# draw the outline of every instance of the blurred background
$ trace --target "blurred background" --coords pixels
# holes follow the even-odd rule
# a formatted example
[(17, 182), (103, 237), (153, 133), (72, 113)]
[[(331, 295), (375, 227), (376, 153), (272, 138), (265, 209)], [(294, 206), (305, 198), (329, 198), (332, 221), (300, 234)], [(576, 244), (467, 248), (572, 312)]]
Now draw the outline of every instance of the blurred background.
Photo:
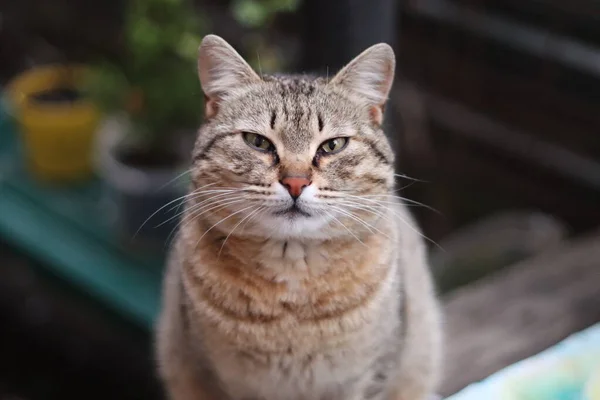
[[(203, 34), (216, 33), (231, 43), (258, 71), (333, 73), (369, 45), (383, 41), (393, 44), (398, 58), (397, 78), (386, 111), (386, 130), (398, 154), (401, 194), (417, 203), (411, 208), (428, 238), (433, 271), (448, 308), (449, 334), (467, 343), (471, 334), (498, 333), (505, 338), (536, 337), (509, 354), (494, 355), (477, 365), (469, 348), (451, 341), (460, 351), (442, 389), (444, 395), (600, 320), (600, 254), (600, 5), (597, 1), (521, 0), (107, 0), (1, 0), (0, 5), (0, 395), (0, 399), (162, 399), (154, 372), (150, 332), (158, 305), (163, 258), (181, 209), (177, 198), (185, 192), (188, 157), (201, 117), (203, 98), (196, 75), (196, 52)], [(481, 318), (501, 311), (508, 292), (517, 310), (508, 324)], [(553, 311), (538, 309), (552, 296)]]

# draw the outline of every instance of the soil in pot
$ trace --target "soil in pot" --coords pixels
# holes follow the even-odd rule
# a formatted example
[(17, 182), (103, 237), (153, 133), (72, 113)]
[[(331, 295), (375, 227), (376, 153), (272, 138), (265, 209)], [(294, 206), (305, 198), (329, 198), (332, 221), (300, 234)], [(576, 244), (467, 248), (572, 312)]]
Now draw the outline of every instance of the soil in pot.
[(30, 95), (30, 99), (34, 102), (38, 104), (56, 104), (58, 105), (63, 104), (68, 105), (77, 102), (84, 98), (83, 94), (75, 88), (63, 87), (55, 88), (34, 93), (35, 94)]

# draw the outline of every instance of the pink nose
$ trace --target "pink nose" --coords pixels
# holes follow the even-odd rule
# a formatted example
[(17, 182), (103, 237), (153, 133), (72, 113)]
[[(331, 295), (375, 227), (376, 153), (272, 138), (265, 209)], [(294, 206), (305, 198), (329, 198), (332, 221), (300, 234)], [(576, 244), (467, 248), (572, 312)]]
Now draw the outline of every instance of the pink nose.
[(280, 182), (289, 192), (293, 199), (297, 199), (305, 188), (311, 184), (310, 180), (304, 177), (284, 177)]

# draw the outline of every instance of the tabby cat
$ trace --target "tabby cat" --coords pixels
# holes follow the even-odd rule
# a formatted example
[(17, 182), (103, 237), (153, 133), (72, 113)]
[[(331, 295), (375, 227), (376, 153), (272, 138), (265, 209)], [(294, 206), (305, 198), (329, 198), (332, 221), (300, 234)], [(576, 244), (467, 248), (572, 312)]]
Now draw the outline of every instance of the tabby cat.
[(381, 127), (384, 106), (394, 78), (395, 56), (388, 44), (377, 44), (364, 51), (331, 79), (296, 76), (259, 76), (228, 43), (215, 35), (205, 36), (199, 50), (198, 68), (200, 81), (206, 97), (205, 122), (200, 129), (193, 153), (192, 181), (179, 231), (172, 248), (164, 283), (164, 297), (157, 329), (157, 353), (160, 375), (171, 400), (424, 400), (433, 394), (438, 376), (441, 341), (440, 315), (428, 269), (424, 243), (417, 227), (395, 192), (394, 155)]

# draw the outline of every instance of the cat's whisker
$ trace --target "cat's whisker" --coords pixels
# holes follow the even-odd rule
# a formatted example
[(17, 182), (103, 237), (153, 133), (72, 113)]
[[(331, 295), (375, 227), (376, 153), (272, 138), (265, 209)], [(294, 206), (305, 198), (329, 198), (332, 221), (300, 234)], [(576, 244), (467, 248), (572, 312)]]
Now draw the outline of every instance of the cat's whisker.
[[(229, 195), (233, 193), (239, 192), (239, 189), (238, 191), (234, 190), (216, 190), (212, 191), (208, 191), (200, 193), (196, 193), (194, 196), (190, 196), (186, 199), (184, 200), (192, 200), (200, 198), (203, 196), (209, 195), (211, 194), (215, 194), (215, 196), (212, 196), (208, 199), (203, 200), (199, 203), (203, 203), (208, 200), (212, 199), (218, 196), (219, 197)], [(179, 205), (174, 206), (169, 209), (169, 211), (173, 211), (174, 209), (178, 208), (182, 205), (181, 204), (177, 204)], [(195, 206), (199, 204), (194, 204), (194, 206)]]
[(367, 247), (365, 243), (361, 241), (359, 237), (354, 233), (345, 225), (337, 218), (331, 213), (325, 210), (321, 210), (324, 212), (331, 218), (338, 223), (352, 236), (360, 243), (364, 246)]
[(259, 53), (257, 50), (256, 52), (258, 64), (259, 74), (261, 78), (263, 78), (263, 74), (261, 66), (260, 57)]
[(233, 193), (224, 193), (226, 194), (212, 196), (208, 199), (204, 200), (201, 202), (188, 207), (188, 208), (181, 211), (176, 211), (176, 214), (172, 216), (158, 225), (157, 226), (161, 226), (187, 212), (193, 212), (193, 211), (203, 207), (207, 203), (211, 203), (217, 200), (226, 200), (220, 198), (223, 197), (229, 196)]
[(166, 183), (159, 187), (156, 191), (157, 192), (161, 191), (162, 190), (166, 187), (170, 185), (192, 171), (193, 170), (189, 169), (179, 174), (174, 178), (170, 180)]
[[(372, 195), (360, 195), (361, 192), (357, 192), (356, 189), (339, 189), (335, 191), (327, 191), (328, 197), (343, 197), (349, 195), (349, 193), (358, 193), (359, 197), (362, 196), (374, 196)], [(411, 183), (395, 189), (390, 190), (391, 193), (399, 192), (407, 187), (411, 186), (415, 183)], [(388, 195), (386, 194), (378, 194), (381, 195)]]
[(207, 191), (200, 193), (193, 197), (190, 197), (189, 200), (199, 199), (203, 197), (203, 196), (207, 196), (212, 195), (206, 199), (202, 200), (198, 203), (194, 204), (195, 205), (203, 203), (213, 198), (218, 197), (230, 195), (236, 193), (244, 192), (241, 190), (231, 190), (227, 189), (229, 190), (213, 190)]
[(444, 252), (446, 251), (436, 242), (432, 239), (421, 233), (419, 229), (418, 229), (412, 225), (405, 219), (401, 216), (394, 210), (390, 207), (389, 209), (395, 217), (399, 219), (402, 223), (414, 232), (416, 233), (424, 239), (428, 241), (434, 245), (439, 249)]
[[(184, 200), (196, 198), (201, 196), (215, 192), (222, 192), (229, 191), (227, 192), (232, 192), (235, 190), (227, 189), (209, 189), (207, 190), (203, 188), (207, 187), (215, 184), (217, 183), (212, 183), (199, 188), (185, 195), (178, 198), (178, 199), (182, 199)], [(168, 205), (172, 202), (165, 204)], [(172, 207), (171, 210), (174, 208), (176, 207)]]
[(362, 224), (364, 226), (372, 233), (374, 231), (390, 239), (391, 239), (386, 233), (377, 228), (363, 220), (355, 214), (348, 210), (344, 210), (339, 207), (333, 206), (332, 207), (332, 208), (338, 211), (343, 213), (350, 218), (351, 218)]
[(357, 203), (359, 202), (346, 201), (342, 201), (337, 203), (352, 208), (358, 209), (372, 213), (380, 217), (384, 217), (385, 216), (381, 211), (374, 209), (377, 207), (384, 208), (386, 207), (376, 205)]
[(381, 218), (385, 218), (390, 216), (384, 211), (394, 211), (386, 205), (376, 205), (367, 204), (367, 205), (359, 203), (345, 201), (340, 204), (346, 205), (345, 206), (354, 208), (362, 210), (373, 214)]
[(222, 206), (226, 206), (248, 200), (243, 196), (238, 196), (217, 199), (207, 203), (203, 205), (199, 205), (191, 208), (187, 211), (190, 218), (196, 218), (203, 215), (207, 212), (213, 210), (218, 207)]
[(404, 203), (405, 202), (412, 204), (404, 204), (409, 205), (420, 206), (430, 210), (439, 214), (442, 213), (434, 208), (420, 202), (397, 195), (387, 194), (371, 195), (367, 195), (359, 196), (346, 194), (345, 196), (353, 198), (359, 199), (370, 202), (375, 202), (383, 204), (398, 204), (393, 201), (390, 201), (373, 199), (373, 197), (390, 197), (395, 198)]
[[(194, 196), (190, 196), (185, 200), (191, 200), (199, 198), (203, 196), (213, 194), (213, 196), (203, 200), (198, 203), (191, 206), (192, 209), (197, 207), (219, 197), (224, 197), (236, 193), (242, 192), (245, 190), (235, 188), (237, 189), (214, 189), (203, 191), (199, 193), (195, 193)], [(169, 211), (170, 211), (181, 206), (181, 203), (180, 205), (172, 207)], [(180, 216), (179, 214), (174, 217)], [(175, 212), (179, 212), (178, 210)]]
[[(175, 218), (184, 213), (192, 211), (191, 213), (185, 216), (181, 219), (171, 231), (166, 240), (168, 242), (175, 233), (179, 230), (185, 227), (195, 220), (198, 215), (193, 213), (201, 212), (199, 210), (195, 210), (189, 209), (191, 210), (185, 210), (178, 215), (171, 218)], [(214, 211), (217, 212), (221, 209), (228, 206), (230, 204), (224, 204), (220, 203), (219, 205), (213, 208), (220, 208)], [(208, 207), (215, 205), (217, 202), (216, 202), (205, 205)], [(227, 200), (232, 200), (230, 199), (220, 199), (218, 202)], [(212, 208), (204, 211), (210, 211), (214, 209)], [(165, 221), (165, 223), (169, 221)]]
[(426, 183), (430, 183), (427, 181), (416, 178), (410, 177), (404, 174), (396, 174), (395, 172), (394, 176), (404, 179), (411, 180), (415, 182)]
[(213, 188), (215, 189), (210, 189), (192, 192), (190, 195), (197, 197), (209, 194), (218, 193), (235, 192), (239, 192), (244, 191), (244, 189), (236, 188)]
[(367, 199), (359, 199), (347, 198), (343, 197), (334, 202), (333, 205), (340, 204), (350, 204), (368, 208), (380, 208), (384, 207), (384, 204), (380, 204), (377, 200)]
[[(193, 195), (194, 193), (193, 191), (192, 193), (181, 196), (175, 199), (170, 201), (164, 205), (162, 206), (154, 212), (142, 223), (133, 236), (134, 239), (140, 231), (145, 225), (149, 220), (166, 207), (178, 201), (183, 200)], [(214, 183), (210, 183), (208, 184), (203, 186), (202, 188), (210, 186), (216, 184)]]
[(406, 189), (414, 185), (417, 182), (412, 181), (407, 184), (402, 186), (399, 188), (392, 190), (393, 193), (401, 191)]
[[(171, 239), (173, 236), (183, 224), (185, 217), (175, 225), (167, 237), (166, 242), (167, 245), (170, 245)], [(177, 215), (173, 216), (166, 221), (164, 221), (156, 227), (158, 227), (168, 222), (173, 219), (174, 219), (187, 212), (194, 209), (193, 207), (200, 206), (197, 204), (187, 210), (185, 209), (181, 211), (177, 210)], [(186, 204), (183, 202), (175, 207), (172, 207), (169, 211), (173, 210), (175, 208), (179, 208), (182, 204)], [(196, 195), (200, 194), (192, 192), (186, 197), (190, 198), (194, 198), (189, 196)], [(215, 200), (212, 196), (211, 198), (206, 200)], [(201, 202), (204, 203), (205, 201)], [(227, 193), (230, 194), (232, 193)]]
[(268, 209), (268, 207), (264, 206), (262, 206), (258, 213), (257, 213), (244, 223), (244, 224), (241, 229), (241, 232), (244, 232), (244, 230), (250, 221), (251, 221), (262, 213)]
[(247, 216), (243, 218), (235, 225), (231, 231), (226, 237), (222, 244), (217, 257), (219, 259), (223, 249), (227, 241), (236, 229), (238, 227), (246, 220), (251, 217), (257, 212), (262, 209), (261, 205), (256, 207), (258, 208), (250, 212)]
[[(438, 210), (430, 206), (420, 202), (404, 197), (401, 196), (388, 194), (387, 197), (390, 197), (398, 199), (401, 202), (406, 206), (416, 206), (425, 208), (431, 211), (441, 215), (442, 213)], [(393, 201), (386, 201), (384, 200), (382, 201), (391, 204), (397, 204)], [(377, 201), (381, 201), (383, 200), (379, 200)]]
[(373, 227), (351, 212), (343, 209), (341, 207), (335, 206), (330, 206), (330, 208), (355, 221), (362, 225), (372, 233), (377, 230), (377, 229)]
[[(242, 196), (238, 196), (233, 198), (219, 199), (208, 203), (203, 205), (197, 205), (193, 207), (192, 206), (189, 210), (185, 210), (163, 222), (156, 227), (158, 227), (167, 223), (171, 220), (187, 212), (190, 213), (184, 219), (188, 217), (191, 218), (196, 218), (202, 215), (206, 212), (214, 209), (221, 206), (226, 206), (247, 200)], [(211, 207), (207, 209), (206, 207)]]
[[(194, 215), (194, 213), (186, 215), (172, 230), (167, 239), (168, 241), (173, 234), (179, 230), (184, 228), (193, 222), (197, 220), (201, 215), (211, 211), (217, 212), (230, 205), (231, 204), (224, 204), (220, 203), (222, 204), (217, 205), (202, 212), (197, 211)], [(240, 203), (243, 200), (235, 201)], [(215, 204), (210, 204), (208, 206), (212, 206)]]
[(205, 236), (214, 228), (223, 222), (236, 215), (249, 209), (256, 206), (256, 205), (252, 205), (232, 213), (218, 221), (218, 222), (214, 224), (201, 235), (196, 244), (196, 248), (198, 245)]
[[(421, 236), (421, 237), (425, 239), (433, 244), (441, 250), (444, 251), (444, 250), (439, 244), (420, 232), (418, 229), (411, 225), (408, 221), (398, 214), (396, 210), (395, 210), (390, 206), (383, 204), (379, 203), (378, 205), (382, 207), (384, 207), (403, 223), (405, 225), (410, 229)], [(396, 205), (396, 203), (392, 202), (382, 202), (384, 203), (388, 203), (392, 205)]]

